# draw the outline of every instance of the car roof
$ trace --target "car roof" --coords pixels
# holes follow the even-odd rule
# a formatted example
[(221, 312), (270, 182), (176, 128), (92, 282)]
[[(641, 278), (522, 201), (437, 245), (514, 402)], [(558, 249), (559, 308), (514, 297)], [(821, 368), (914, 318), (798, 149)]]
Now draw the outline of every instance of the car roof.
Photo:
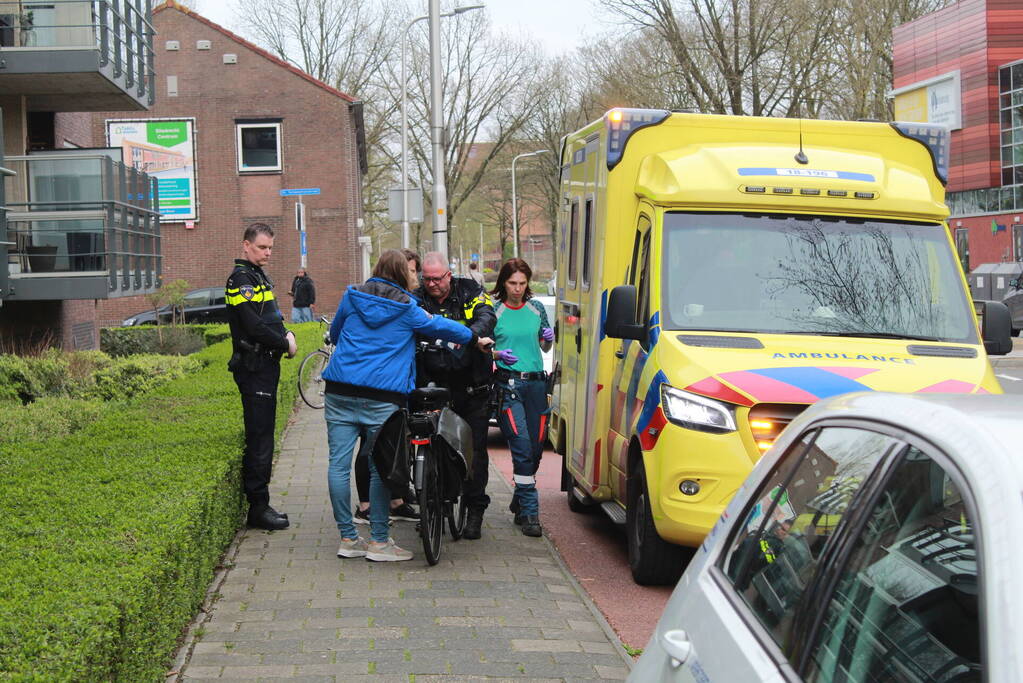
[(972, 479), (983, 479), (995, 472), (1001, 477), (1011, 477), (1007, 482), (1017, 490), (1023, 490), (1023, 458), (1015, 456), (1023, 447), (1023, 395), (911, 394), (876, 392), (862, 392), (837, 396), (818, 402), (798, 417), (780, 448), (785, 448), (797, 434), (811, 423), (830, 418), (860, 419), (891, 425), (914, 434), (928, 441), (953, 458), (959, 466), (973, 474)]

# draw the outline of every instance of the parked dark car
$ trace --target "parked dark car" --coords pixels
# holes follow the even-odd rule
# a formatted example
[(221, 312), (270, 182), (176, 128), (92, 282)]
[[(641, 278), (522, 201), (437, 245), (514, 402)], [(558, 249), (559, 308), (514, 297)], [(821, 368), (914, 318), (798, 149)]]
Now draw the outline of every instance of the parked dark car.
[(1010, 281), (1010, 288), (1003, 297), (1003, 302), (1009, 309), (1011, 318), (1012, 336), (1019, 336), (1023, 326), (1023, 278), (1018, 278)]
[[(185, 294), (183, 309), (185, 323), (218, 323), (227, 322), (227, 310), (223, 288), (216, 287), (193, 290)], [(127, 318), (122, 322), (122, 326), (155, 325), (157, 312), (151, 309), (136, 314)], [(163, 306), (158, 312), (160, 324), (171, 323), (171, 306)]]

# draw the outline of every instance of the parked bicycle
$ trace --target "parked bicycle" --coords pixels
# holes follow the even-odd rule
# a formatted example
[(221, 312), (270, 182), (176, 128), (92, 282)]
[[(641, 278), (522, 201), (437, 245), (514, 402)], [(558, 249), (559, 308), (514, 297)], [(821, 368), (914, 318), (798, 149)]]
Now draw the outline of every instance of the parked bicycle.
[(330, 320), (325, 316), (320, 316), (321, 328), (328, 328), (323, 337), (324, 345), (306, 355), (300, 364), (298, 376), (298, 388), (303, 401), (313, 409), (324, 409), (325, 383), (322, 374), (327, 366), (334, 347), (329, 338), (329, 328)]
[(374, 444), (373, 456), (377, 469), (395, 487), (405, 487), (411, 482), (419, 508), (420, 519), (418, 529), (427, 563), (434, 566), (440, 559), (445, 521), (453, 541), (461, 538), (468, 511), (460, 493), (472, 459), (472, 437), (468, 424), (448, 407), (450, 390), (432, 385), (413, 390), (409, 396), (408, 407), (400, 410), (385, 422)]

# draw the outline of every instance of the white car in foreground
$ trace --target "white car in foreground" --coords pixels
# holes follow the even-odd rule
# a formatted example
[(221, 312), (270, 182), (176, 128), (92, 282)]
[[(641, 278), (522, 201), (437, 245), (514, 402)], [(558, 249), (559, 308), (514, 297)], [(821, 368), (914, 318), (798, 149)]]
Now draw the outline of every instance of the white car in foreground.
[(1023, 396), (875, 394), (842, 395), (816, 404), (794, 421), (756, 466), (682, 576), (629, 680), (720, 682), (789, 681), (1003, 683), (1021, 680), (1023, 661)]

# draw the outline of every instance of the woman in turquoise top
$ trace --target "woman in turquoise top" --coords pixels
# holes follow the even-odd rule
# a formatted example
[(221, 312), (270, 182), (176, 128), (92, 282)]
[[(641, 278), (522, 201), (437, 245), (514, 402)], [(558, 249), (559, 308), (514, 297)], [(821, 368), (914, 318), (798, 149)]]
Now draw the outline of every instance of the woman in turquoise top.
[(542, 353), (550, 349), (554, 336), (543, 305), (533, 299), (529, 285), (533, 271), (524, 260), (513, 258), (504, 262), (492, 293), (498, 320), (494, 335), (495, 382), (499, 400), (498, 421), (512, 454), (515, 489), (510, 507), (524, 535), (538, 537), (543, 535), (539, 520), (539, 503), (535, 485), (535, 477), (541, 457), (546, 436), (547, 417), (549, 410)]

